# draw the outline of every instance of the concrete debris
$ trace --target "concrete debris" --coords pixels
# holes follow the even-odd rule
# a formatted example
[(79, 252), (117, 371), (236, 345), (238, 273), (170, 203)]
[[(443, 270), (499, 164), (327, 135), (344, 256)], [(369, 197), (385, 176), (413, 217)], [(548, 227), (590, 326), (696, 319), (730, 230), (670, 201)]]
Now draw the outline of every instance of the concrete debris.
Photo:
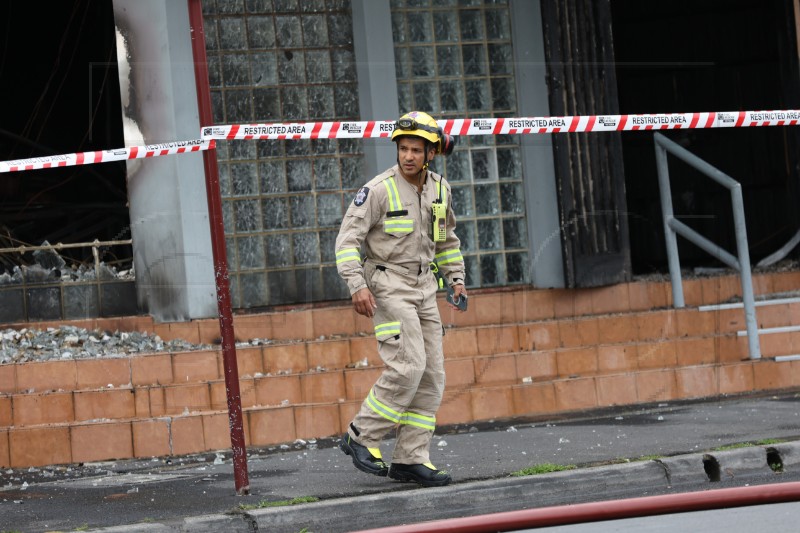
[(269, 339), (263, 338), (255, 338), (244, 341), (239, 341), (234, 344), (238, 348), (242, 348), (254, 346), (259, 346), (268, 345), (273, 342)]
[(100, 263), (96, 269), (92, 266), (80, 265), (76, 267), (58, 268), (46, 268), (38, 264), (30, 266), (14, 266), (11, 273), (5, 272), (0, 275), (0, 285), (18, 285), (24, 282), (29, 283), (82, 282), (128, 280), (135, 280), (135, 273), (133, 268), (118, 271), (115, 267)]
[[(103, 281), (129, 280), (136, 279), (132, 264), (130, 269), (117, 270), (116, 266), (109, 266), (101, 261), (96, 267), (92, 264), (83, 264), (68, 266), (66, 262), (56, 250), (52, 249), (32, 251), (32, 255), (35, 262), (33, 265), (22, 265), (14, 266), (10, 272), (0, 272), (0, 286), (27, 283), (82, 282)], [(49, 242), (45, 240), (40, 246), (50, 246)]]
[[(63, 269), (66, 264), (65, 260), (53, 249), (47, 250), (35, 250), (32, 254), (37, 264), (46, 269), (55, 269), (59, 270)], [(46, 240), (42, 242), (41, 246), (50, 246), (49, 242)]]
[(139, 332), (130, 332), (91, 330), (65, 325), (60, 327), (43, 330), (31, 328), (0, 330), (0, 364), (69, 359), (102, 358), (124, 357), (130, 354), (200, 350), (211, 349), (211, 345), (195, 344), (182, 340), (163, 341), (158, 335)]
[[(27, 283), (40, 283), (57, 280), (60, 275), (60, 271), (53, 269), (47, 269), (37, 264), (30, 266), (21, 266), (22, 276)], [(15, 275), (16, 273), (16, 267), (15, 269)]]

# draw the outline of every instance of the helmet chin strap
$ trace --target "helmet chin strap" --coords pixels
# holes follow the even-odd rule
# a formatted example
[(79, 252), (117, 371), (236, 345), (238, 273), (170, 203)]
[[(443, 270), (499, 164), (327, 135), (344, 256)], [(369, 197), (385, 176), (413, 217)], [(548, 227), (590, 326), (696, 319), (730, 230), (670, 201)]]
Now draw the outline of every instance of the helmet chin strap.
[(429, 143), (426, 143), (425, 148), (424, 161), (420, 172), (418, 180), (421, 186), (422, 176), (426, 175), (426, 172), (430, 163), (428, 156), (430, 149), (433, 145)]
[(425, 161), (422, 166), (421, 170), (418, 175), (417, 179), (418, 183), (418, 187), (422, 188), (423, 182), (423, 178), (426, 174), (427, 169), (429, 164), (429, 162), (427, 159), (427, 150), (425, 156)]

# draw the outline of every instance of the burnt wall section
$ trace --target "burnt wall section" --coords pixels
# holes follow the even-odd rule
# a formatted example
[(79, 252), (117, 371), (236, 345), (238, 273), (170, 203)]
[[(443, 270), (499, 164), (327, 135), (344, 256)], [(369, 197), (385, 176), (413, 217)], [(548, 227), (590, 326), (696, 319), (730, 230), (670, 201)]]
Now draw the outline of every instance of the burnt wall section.
[[(128, 162), (128, 190), (138, 302), (158, 321), (178, 321), (216, 316), (215, 288), (202, 154), (195, 153), (172, 157), (152, 158)], [(187, 3), (156, 0), (114, 0), (114, 8), (126, 146), (196, 139), (200, 130)]]
[[(580, 133), (554, 136), (552, 140), (559, 202), (566, 286), (570, 288), (606, 285), (627, 281), (631, 275), (627, 212), (625, 194), (625, 174), (622, 164), (622, 148), (619, 132), (602, 134)], [(614, 49), (611, 31), (610, 1), (569, 0), (562, 2), (542, 2), (550, 104), (550, 113), (555, 116), (618, 114), (618, 105), (616, 78), (613, 66)]]
[(103, 317), (127, 316), (139, 314), (139, 310), (136, 304), (136, 286), (134, 280), (121, 280), (110, 282), (86, 282), (71, 284), (59, 283), (24, 283), (14, 286), (5, 286), (0, 289), (0, 323), (5, 324), (60, 320), (73, 320)]

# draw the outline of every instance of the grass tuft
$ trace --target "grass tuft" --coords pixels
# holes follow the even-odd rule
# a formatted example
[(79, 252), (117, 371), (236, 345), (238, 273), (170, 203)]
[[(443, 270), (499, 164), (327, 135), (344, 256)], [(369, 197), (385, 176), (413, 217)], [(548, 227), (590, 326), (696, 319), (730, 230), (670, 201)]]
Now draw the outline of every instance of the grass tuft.
[(577, 468), (576, 465), (561, 465), (549, 463), (545, 463), (536, 465), (511, 473), (512, 476), (520, 477), (523, 476), (536, 475), (561, 471), (572, 470)]
[(268, 501), (263, 500), (256, 504), (241, 504), (237, 507), (242, 510), (250, 510), (267, 508), (288, 506), (307, 503), (311, 503), (319, 501), (319, 498), (311, 496), (306, 496), (304, 497), (297, 497), (290, 500)]

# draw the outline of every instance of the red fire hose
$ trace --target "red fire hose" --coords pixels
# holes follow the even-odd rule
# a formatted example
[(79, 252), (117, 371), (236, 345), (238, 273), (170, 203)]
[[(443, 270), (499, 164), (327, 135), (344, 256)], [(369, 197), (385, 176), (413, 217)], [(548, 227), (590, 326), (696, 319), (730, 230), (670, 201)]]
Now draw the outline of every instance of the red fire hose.
[(530, 528), (551, 526), (695, 511), (796, 501), (800, 500), (800, 482), (754, 486), (665, 495), (541, 508), (435, 521), (376, 529), (364, 530), (356, 533), (431, 533), (445, 531), (455, 533), (475, 533), (509, 531)]

